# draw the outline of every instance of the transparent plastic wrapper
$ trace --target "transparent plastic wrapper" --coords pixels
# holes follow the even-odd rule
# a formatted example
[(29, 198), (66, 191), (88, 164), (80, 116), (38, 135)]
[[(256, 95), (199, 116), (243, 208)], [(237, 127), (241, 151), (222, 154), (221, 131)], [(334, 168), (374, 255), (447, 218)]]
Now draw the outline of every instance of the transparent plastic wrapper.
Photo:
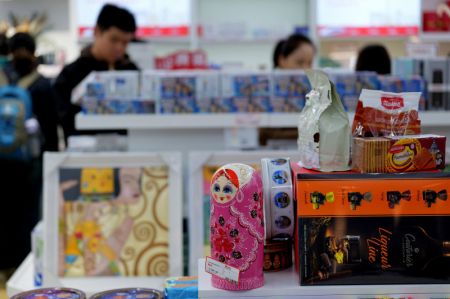
[(307, 94), (305, 107), (300, 114), (298, 126), (299, 135), (298, 140), (298, 146), (300, 153), (300, 164), (306, 168), (315, 169), (326, 172), (331, 171), (344, 171), (349, 169), (350, 151), (351, 136), (348, 117), (337, 93), (334, 85), (328, 78), (324, 72), (315, 70), (316, 71), (306, 71), (307, 75), (312, 87), (311, 92)]
[(364, 137), (387, 137), (409, 135), (421, 134), (421, 124), (418, 113), (421, 94), (420, 92), (391, 93), (378, 90), (371, 90), (363, 89), (360, 96), (352, 127), (353, 136)]

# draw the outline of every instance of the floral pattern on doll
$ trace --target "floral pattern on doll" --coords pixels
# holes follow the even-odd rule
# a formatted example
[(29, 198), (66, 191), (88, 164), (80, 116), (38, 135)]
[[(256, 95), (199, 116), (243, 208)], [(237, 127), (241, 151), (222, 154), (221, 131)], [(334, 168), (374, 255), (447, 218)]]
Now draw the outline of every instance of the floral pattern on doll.
[[(211, 244), (214, 250), (213, 257), (220, 261), (236, 267), (243, 271), (247, 270), (256, 258), (256, 253), (258, 249), (259, 243), (263, 241), (264, 234), (259, 232), (252, 226), (263, 227), (262, 200), (262, 196), (261, 192), (254, 192), (251, 196), (252, 200), (243, 205), (242, 203), (244, 196), (242, 189), (251, 179), (252, 173), (245, 168), (234, 165), (234, 167), (219, 169), (213, 177), (211, 187), (211, 194), (213, 199), (218, 205), (215, 207), (211, 204)], [(249, 234), (240, 234), (243, 229), (247, 231), (255, 240), (249, 240)], [(226, 209), (220, 214), (216, 209)]]

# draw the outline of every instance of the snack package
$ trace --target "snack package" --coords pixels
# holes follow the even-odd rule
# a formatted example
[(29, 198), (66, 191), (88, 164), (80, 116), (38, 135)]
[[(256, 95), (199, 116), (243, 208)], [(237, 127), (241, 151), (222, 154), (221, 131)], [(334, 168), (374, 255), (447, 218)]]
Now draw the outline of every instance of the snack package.
[(366, 137), (395, 136), (412, 135), (421, 133), (421, 125), (418, 114), (419, 104), (421, 93), (417, 92), (394, 93), (386, 92), (379, 90), (371, 90), (363, 89), (360, 96), (357, 107), (352, 127), (353, 136)]
[(307, 75), (313, 89), (307, 94), (305, 107), (300, 114), (298, 126), (299, 135), (298, 140), (298, 146), (300, 153), (300, 162), (304, 168), (313, 168), (322, 171), (344, 171), (349, 169), (350, 147), (351, 137), (348, 117), (337, 93), (334, 85), (322, 71), (306, 71)]
[(354, 170), (366, 173), (404, 172), (443, 169), (445, 166), (445, 151), (446, 137), (437, 135), (427, 134), (415, 135), (402, 136), (384, 137), (354, 138), (352, 153), (352, 161)]

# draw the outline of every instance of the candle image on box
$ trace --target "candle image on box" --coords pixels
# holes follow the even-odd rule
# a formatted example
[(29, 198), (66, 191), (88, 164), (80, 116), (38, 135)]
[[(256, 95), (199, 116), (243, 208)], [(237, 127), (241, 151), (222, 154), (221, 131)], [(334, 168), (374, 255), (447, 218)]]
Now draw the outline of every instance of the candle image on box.
[(217, 288), (231, 290), (246, 290), (260, 287), (264, 284), (263, 269), (264, 226), (263, 213), (262, 180), (260, 176), (254, 168), (244, 164), (233, 163), (225, 165), (217, 170), (211, 181), (211, 212), (210, 219), (211, 241), (211, 257), (222, 263), (239, 270), (239, 278), (237, 283), (225, 279), (215, 275), (212, 276), (212, 285)]

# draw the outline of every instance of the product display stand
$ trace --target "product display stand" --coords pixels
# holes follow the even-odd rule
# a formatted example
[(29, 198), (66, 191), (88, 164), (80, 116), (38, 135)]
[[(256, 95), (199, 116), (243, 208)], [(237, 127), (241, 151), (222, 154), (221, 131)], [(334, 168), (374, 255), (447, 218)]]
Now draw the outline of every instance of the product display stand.
[(265, 273), (265, 284), (263, 287), (249, 291), (241, 292), (235, 292), (222, 290), (212, 287), (211, 282), (211, 275), (205, 272), (205, 259), (199, 259), (198, 265), (199, 281), (199, 298), (205, 299), (208, 298), (220, 299), (231, 298), (250, 298), (254, 299), (265, 298), (337, 298), (342, 299), (355, 298), (388, 298), (392, 297), (397, 298), (409, 298), (420, 299), (439, 298), (448, 298), (450, 294), (450, 285), (362, 285), (340, 286), (299, 286), (298, 279), (298, 275), (293, 267), (280, 272)]
[[(52, 287), (68, 287), (83, 290), (88, 297), (95, 293), (107, 290), (120, 288), (139, 287), (163, 289), (165, 278), (163, 277), (97, 277), (93, 278), (60, 278), (57, 284), (52, 285)], [(10, 297), (18, 293), (34, 289), (36, 288), (34, 285), (33, 280), (34, 268), (33, 257), (30, 253), (7, 283), (7, 292)]]

